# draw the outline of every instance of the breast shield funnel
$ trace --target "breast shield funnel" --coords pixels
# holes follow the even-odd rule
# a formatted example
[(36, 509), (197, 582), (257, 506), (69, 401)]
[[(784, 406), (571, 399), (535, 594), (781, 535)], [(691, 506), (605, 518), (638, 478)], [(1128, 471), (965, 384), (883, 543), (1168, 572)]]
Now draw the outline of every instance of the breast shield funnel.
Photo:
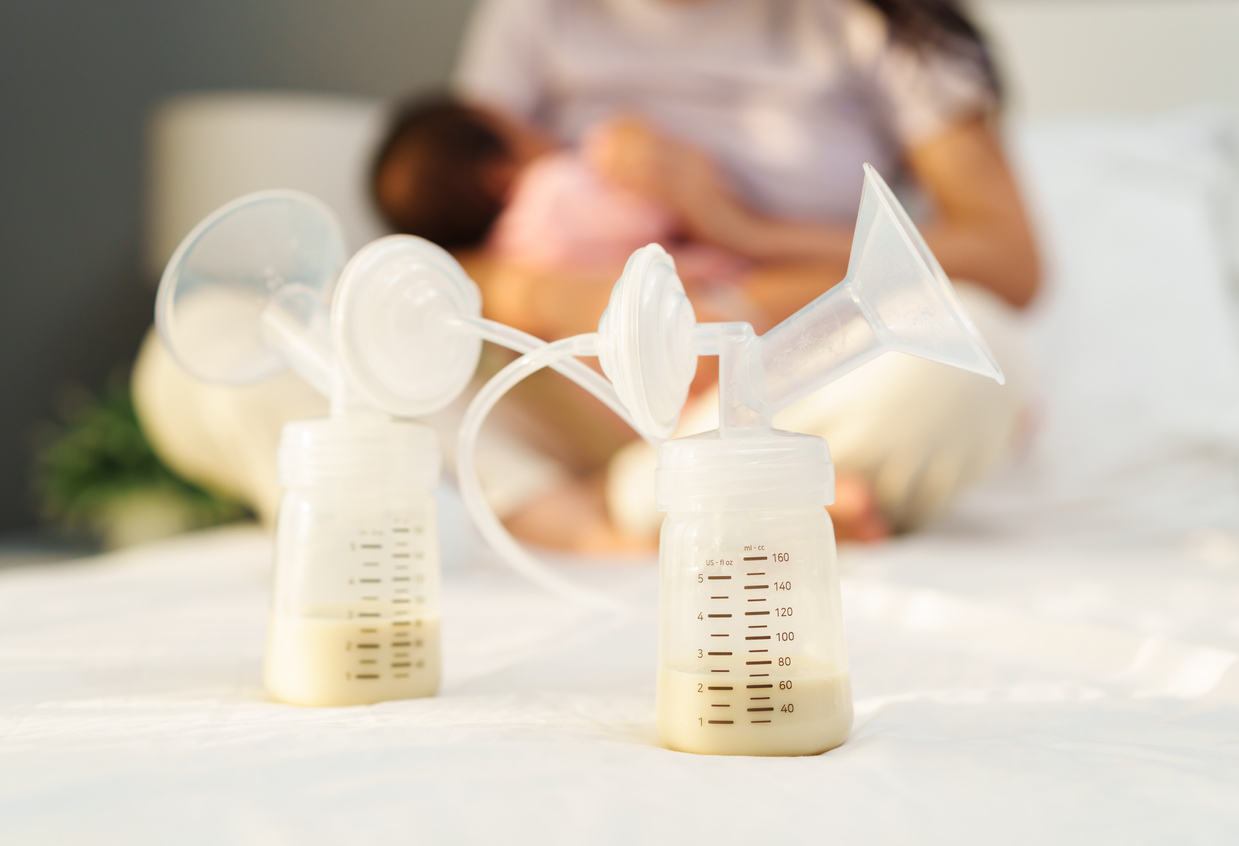
[(901, 352), (1004, 381), (999, 365), (962, 305), (935, 257), (883, 179), (866, 163), (864, 187), (846, 279), (757, 340), (749, 352), (759, 357), (765, 380), (764, 396), (759, 399), (769, 417), (886, 351)]
[(241, 197), (210, 214), (182, 241), (162, 276), (156, 304), (156, 326), (167, 349), (186, 371), (202, 381), (239, 385), (261, 381), (290, 366), (321, 394), (333, 397), (341, 392), (331, 350), (329, 310), (333, 288), (347, 257), (342, 229), (329, 209), (313, 197), (293, 191), (265, 191)]

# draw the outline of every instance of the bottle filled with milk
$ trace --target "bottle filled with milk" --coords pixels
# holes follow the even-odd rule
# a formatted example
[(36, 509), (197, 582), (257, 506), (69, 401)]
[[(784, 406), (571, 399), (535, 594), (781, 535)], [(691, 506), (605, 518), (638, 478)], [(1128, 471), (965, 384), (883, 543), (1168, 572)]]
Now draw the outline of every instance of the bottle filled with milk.
[(820, 438), (768, 430), (728, 438), (715, 431), (702, 436), (667, 441), (659, 451), (658, 506), (669, 513), (661, 529), (657, 698), (658, 732), (669, 748), (695, 753), (749, 755), (802, 755), (820, 753), (844, 742), (853, 717), (832, 524), (824, 508), (834, 481), (825, 442)]
[(439, 472), (439, 456), (434, 432), (422, 423), (395, 421), (378, 414), (356, 413), (327, 419), (292, 422), (284, 428), (278, 454), (279, 479), (285, 491), (278, 516), (274, 584), (265, 669), (265, 684), (272, 697), (291, 704), (319, 706), (367, 704), (385, 700), (435, 695), (440, 681), (440, 557), (434, 494)]

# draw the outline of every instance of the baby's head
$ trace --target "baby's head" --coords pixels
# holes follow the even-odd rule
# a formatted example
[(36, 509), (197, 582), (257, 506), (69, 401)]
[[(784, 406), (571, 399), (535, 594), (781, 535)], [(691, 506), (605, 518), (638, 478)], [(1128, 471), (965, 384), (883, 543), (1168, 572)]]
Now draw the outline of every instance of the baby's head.
[(423, 237), (449, 249), (479, 246), (503, 208), (505, 197), (519, 164), (505, 135), (501, 120), (445, 96), (415, 100), (398, 111), (374, 162), (371, 181), (374, 198), (385, 219), (395, 230)]

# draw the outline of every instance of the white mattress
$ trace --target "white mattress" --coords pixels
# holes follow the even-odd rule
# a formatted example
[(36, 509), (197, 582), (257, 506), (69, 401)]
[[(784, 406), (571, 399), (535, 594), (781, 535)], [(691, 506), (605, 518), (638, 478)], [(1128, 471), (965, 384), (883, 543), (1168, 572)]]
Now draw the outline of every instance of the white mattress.
[(232, 528), (99, 559), (0, 572), (0, 843), (321, 843), (364, 842), (642, 843), (860, 842), (871, 843), (1235, 843), (1239, 836), (1239, 550), (1223, 536), (1199, 537), (1194, 547), (1123, 552), (925, 539), (843, 552), (845, 606), (857, 715), (848, 743), (824, 756), (795, 759), (708, 758), (659, 749), (653, 726), (655, 568), (647, 564), (575, 568), (572, 575), (628, 598), (634, 610), (627, 620), (581, 619), (572, 608), (515, 581), (477, 550), (447, 569), (444, 590), (445, 679), (440, 697), (337, 709), (300, 709), (266, 701), (260, 679), (271, 549), (258, 530)]

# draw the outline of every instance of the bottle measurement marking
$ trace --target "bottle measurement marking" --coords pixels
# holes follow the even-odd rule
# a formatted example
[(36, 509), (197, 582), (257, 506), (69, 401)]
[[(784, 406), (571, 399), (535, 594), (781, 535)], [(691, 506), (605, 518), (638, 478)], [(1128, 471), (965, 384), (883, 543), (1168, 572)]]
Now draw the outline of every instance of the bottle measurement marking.
[(394, 527), (390, 530), (394, 533), (409, 533), (409, 527)]
[(365, 549), (382, 549), (382, 544), (366, 544), (362, 543), (364, 544), (360, 544), (360, 548)]
[[(775, 638), (773, 633), (761, 633), (771, 627), (767, 623), (746, 621), (747, 632), (743, 636), (746, 643), (744, 667), (751, 682), (740, 688), (748, 691), (750, 701), (745, 706), (749, 725), (768, 725), (773, 723), (772, 714), (778, 710), (778, 705), (771, 702), (775, 683), (767, 681), (771, 676), (771, 672), (754, 672), (768, 669), (775, 663), (773, 659), (764, 657), (771, 651), (768, 646)], [(765, 603), (768, 598), (764, 592), (778, 588), (773, 582), (759, 581), (753, 584), (744, 584), (742, 589), (748, 593), (742, 597), (749, 603)], [(712, 613), (698, 619), (729, 619), (740, 616), (767, 617), (774, 615), (776, 609), (758, 610), (730, 613)], [(743, 555), (744, 562), (761, 562), (786, 559), (783, 553), (765, 555)], [(740, 687), (731, 685), (710, 685), (707, 689), (711, 692), (730, 692)], [(733, 658), (736, 652), (708, 651), (709, 658)], [(757, 580), (767, 575), (767, 571), (747, 571), (744, 576)], [(708, 581), (730, 581), (733, 575), (706, 575)], [(734, 725), (736, 720), (702, 720), (710, 725)], [(729, 709), (735, 703), (713, 702), (709, 705), (713, 709)], [(711, 638), (731, 637), (731, 633), (712, 632), (706, 631)], [(710, 600), (733, 601), (731, 595), (723, 596), (711, 595)], [(711, 669), (710, 673), (723, 674), (730, 673), (729, 669)], [(735, 601), (741, 600), (742, 596), (734, 596)]]
[(381, 583), (381, 578), (363, 578), (358, 580), (360, 583), (369, 584), (377, 584)]
[(410, 558), (410, 553), (393, 553), (391, 557), (395, 559), (406, 559)]

